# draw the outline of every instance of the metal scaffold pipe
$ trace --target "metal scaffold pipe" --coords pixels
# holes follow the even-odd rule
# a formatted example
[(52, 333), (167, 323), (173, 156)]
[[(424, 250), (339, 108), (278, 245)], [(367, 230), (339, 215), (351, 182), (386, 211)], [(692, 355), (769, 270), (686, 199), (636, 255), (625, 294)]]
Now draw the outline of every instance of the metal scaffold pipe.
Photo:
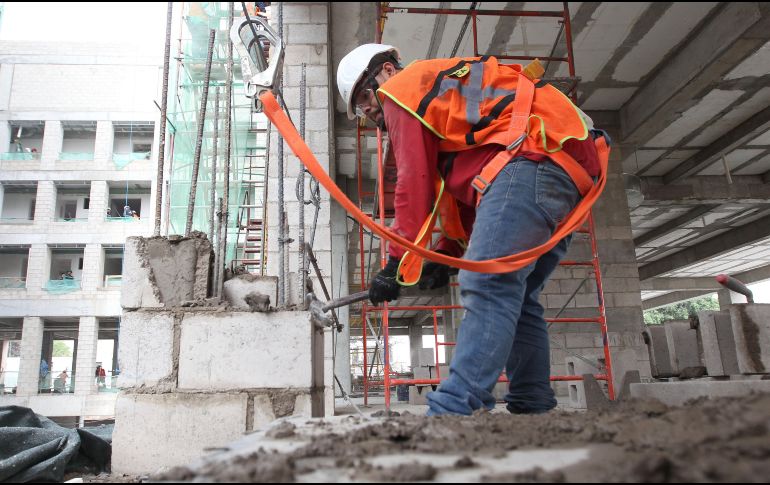
[(204, 81), (198, 124), (197, 136), (193, 162), (193, 169), (187, 216), (185, 231), (185, 236), (189, 236), (192, 230), (193, 216), (195, 205), (201, 153), (202, 148), (203, 134), (206, 117), (206, 111), (212, 60), (216, 33), (214, 29), (210, 30), (207, 58), (205, 66)]
[(163, 193), (163, 180), (165, 156), (165, 147), (168, 98), (168, 91), (170, 64), (170, 53), (171, 35), (173, 11), (173, 2), (168, 2), (165, 45), (164, 50), (164, 60), (160, 123), (158, 159), (156, 183), (155, 217), (154, 226), (154, 236), (160, 236), (161, 217)]
[[(220, 221), (221, 231), (219, 245), (217, 250), (219, 265), (219, 278), (217, 282), (217, 294), (222, 296), (225, 272), (223, 268), (226, 263), (227, 253), (227, 237), (229, 213), (229, 195), (232, 145), (231, 144), (232, 94), (233, 68), (233, 43), (228, 39), (227, 44), (226, 78), (225, 87), (225, 96), (226, 100), (225, 107), (225, 168), (223, 180), (223, 206)], [(228, 2), (228, 16), (227, 31), (231, 30), (234, 20), (234, 2)]]

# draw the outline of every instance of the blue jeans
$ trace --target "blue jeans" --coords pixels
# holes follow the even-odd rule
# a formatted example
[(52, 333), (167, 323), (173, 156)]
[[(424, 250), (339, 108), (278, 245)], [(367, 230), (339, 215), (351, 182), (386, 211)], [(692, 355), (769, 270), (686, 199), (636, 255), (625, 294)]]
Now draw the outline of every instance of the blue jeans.
[[(490, 274), (460, 271), (461, 300), (465, 313), (459, 332), (454, 356), (451, 362), (449, 376), (436, 391), (428, 394), (429, 415), (454, 414), (469, 415), (479, 408), (493, 409), (496, 399), (491, 393), (504, 367), (509, 381), (509, 391), (505, 398), (508, 410), (513, 413), (542, 413), (554, 408), (557, 404), (550, 383), (549, 339), (543, 308), (537, 300), (545, 283), (566, 253), (570, 240), (568, 236), (533, 263), (517, 271), (503, 274)], [(538, 163), (519, 157), (510, 162), (495, 179), (478, 207), (471, 240), (465, 258), (472, 260), (485, 260), (509, 255), (540, 245), (549, 239), (560, 221), (564, 219), (582, 197), (566, 172), (551, 162)]]

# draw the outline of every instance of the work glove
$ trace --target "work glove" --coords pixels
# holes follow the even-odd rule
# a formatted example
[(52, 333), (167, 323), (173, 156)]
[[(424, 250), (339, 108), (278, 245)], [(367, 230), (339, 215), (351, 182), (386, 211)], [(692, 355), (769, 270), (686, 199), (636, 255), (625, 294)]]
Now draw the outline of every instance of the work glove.
[(444, 288), (450, 283), (450, 276), (458, 273), (457, 269), (449, 267), (443, 264), (434, 262), (427, 262), (423, 267), (422, 274), (418, 284), (421, 290), (430, 290)]
[(399, 264), (399, 260), (394, 258), (389, 258), (388, 262), (384, 268), (374, 277), (370, 283), (369, 294), (369, 298), (373, 305), (378, 305), (384, 301), (391, 301), (398, 298), (400, 290), (400, 286), (396, 280), (397, 273)]

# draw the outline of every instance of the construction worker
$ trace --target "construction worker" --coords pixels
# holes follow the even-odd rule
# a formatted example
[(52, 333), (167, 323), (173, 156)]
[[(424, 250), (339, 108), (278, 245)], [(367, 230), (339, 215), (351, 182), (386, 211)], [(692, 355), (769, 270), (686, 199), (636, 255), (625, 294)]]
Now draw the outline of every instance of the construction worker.
[[(431, 213), (440, 211), (443, 235), (432, 250), (474, 261), (490, 260), (525, 251), (547, 242), (559, 225), (588, 191), (601, 171), (594, 137), (600, 137), (589, 118), (556, 88), (537, 80), (543, 72), (530, 73), (520, 65), (500, 65), (494, 57), (424, 60), (402, 67), (396, 47), (380, 44), (360, 45), (341, 60), (337, 74), (338, 89), (346, 104), (348, 118), (365, 117), (387, 131), (397, 168), (394, 221), (390, 229), (407, 239), (430, 244), (432, 230)], [(448, 377), (428, 398), (430, 415), (452, 414), (469, 415), (479, 409), (494, 409), (495, 399), (491, 392), (504, 368), (510, 383), (506, 399), (508, 411), (518, 414), (546, 413), (557, 405), (550, 383), (549, 343), (543, 308), (537, 300), (545, 283), (567, 251), (570, 237), (564, 238), (534, 262), (512, 273), (459, 272), (462, 305), (465, 311)], [(388, 264), (371, 280), (369, 298), (375, 305), (398, 298), (400, 286), (420, 283), (421, 289), (447, 286), (452, 269), (439, 263), (427, 263), (398, 245), (390, 244)], [(521, 134), (510, 143), (516, 125)]]

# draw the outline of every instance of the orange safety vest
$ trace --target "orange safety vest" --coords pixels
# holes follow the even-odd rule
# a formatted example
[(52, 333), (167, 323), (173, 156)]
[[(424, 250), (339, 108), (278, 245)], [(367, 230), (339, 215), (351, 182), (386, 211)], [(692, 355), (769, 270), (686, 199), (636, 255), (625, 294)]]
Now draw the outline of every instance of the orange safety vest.
[[(384, 83), (377, 91), (381, 101), (388, 97), (416, 118), (440, 139), (439, 150), (443, 152), (457, 152), (492, 143), (507, 146), (482, 171), (473, 181), (473, 186), (479, 193), (478, 202), (499, 172), (521, 150), (546, 155), (569, 174), (583, 196), (592, 188), (593, 181), (579, 164), (562, 149), (569, 139), (584, 140), (590, 135), (581, 113), (569, 99), (555, 87), (536, 80), (544, 73), (537, 60), (529, 66), (499, 64), (494, 57), (439, 59), (415, 62)], [(436, 180), (436, 201), (414, 244), (427, 249), (432, 241), (433, 228), (438, 219), (445, 236), (464, 244), (467, 240), (454, 198), (443, 191), (443, 180)], [(407, 286), (417, 284), (421, 275), (423, 257), (409, 251), (404, 254), (398, 271), (400, 284)]]

